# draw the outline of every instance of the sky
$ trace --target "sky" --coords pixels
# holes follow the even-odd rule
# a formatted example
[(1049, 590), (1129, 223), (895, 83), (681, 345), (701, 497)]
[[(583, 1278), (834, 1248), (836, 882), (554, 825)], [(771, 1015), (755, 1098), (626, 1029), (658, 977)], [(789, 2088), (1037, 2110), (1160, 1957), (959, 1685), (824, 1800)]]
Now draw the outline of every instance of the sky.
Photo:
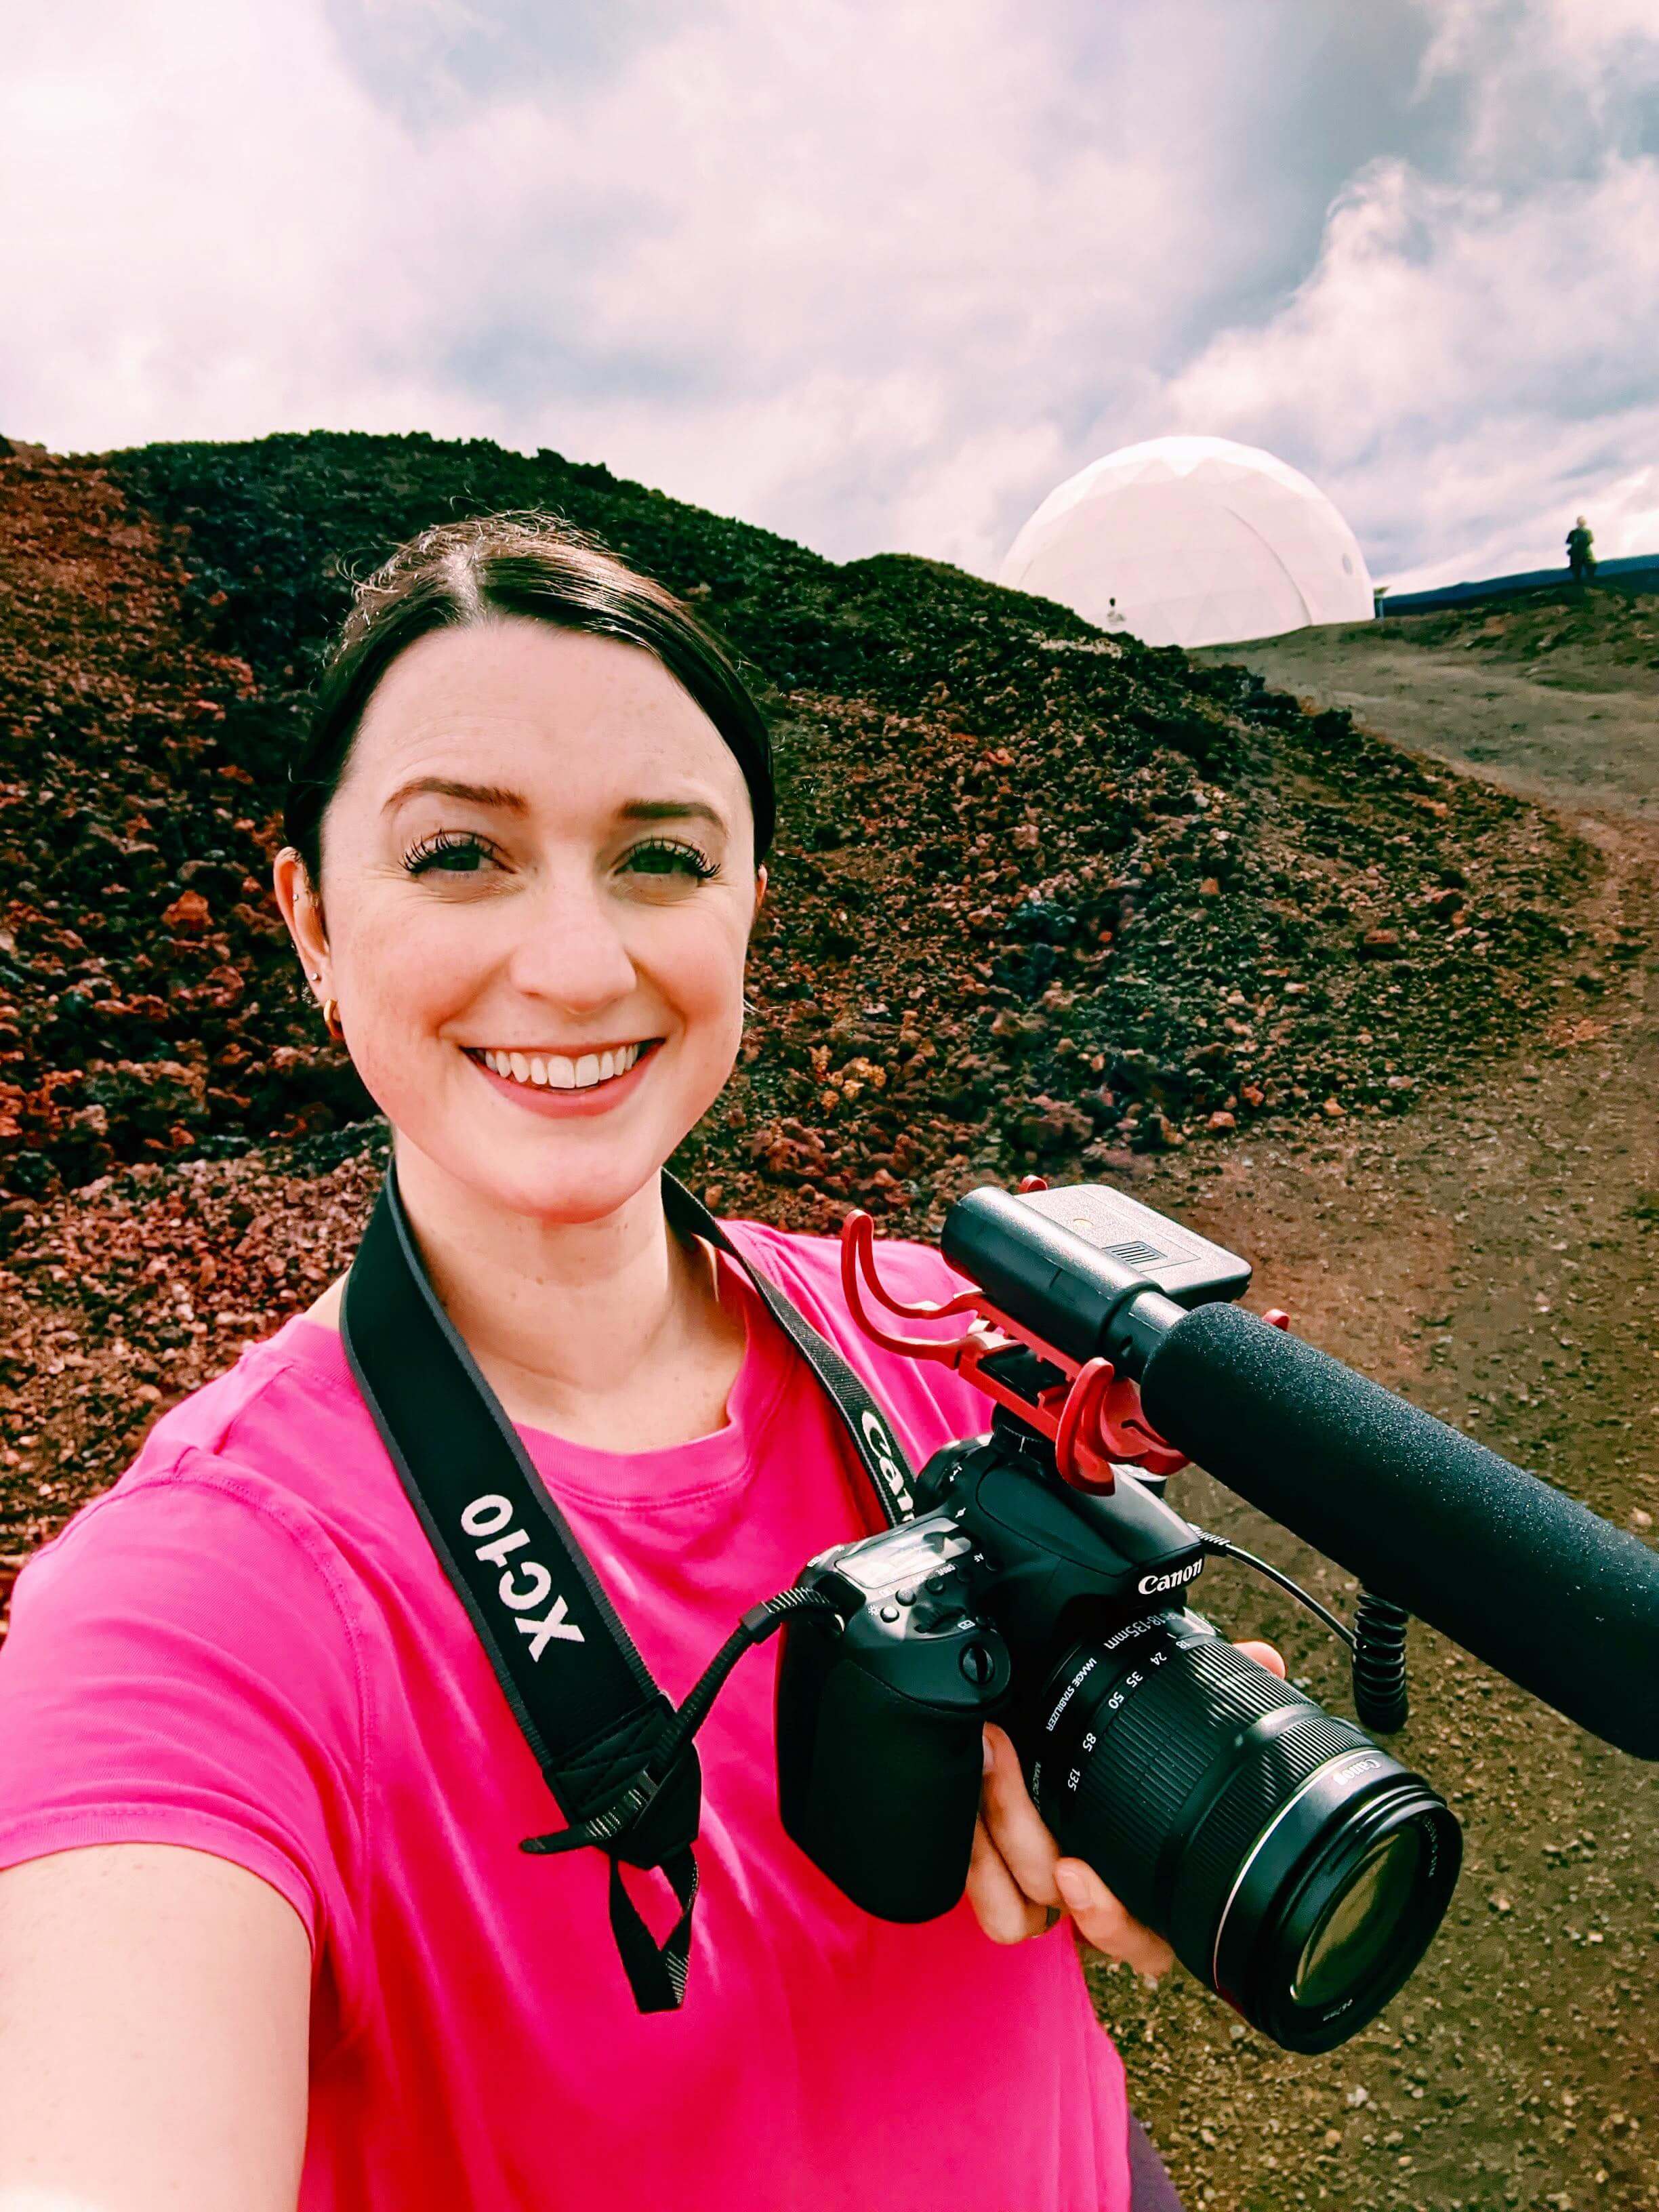
[(908, 551), (994, 577), (1018, 529), (1057, 483), (1124, 443), (1182, 432), (1261, 445), (1310, 475), (1347, 516), (1376, 579), (1398, 589), (1555, 563), (1575, 514), (1589, 514), (1600, 556), (1659, 551), (1659, 0), (58, 0), (9, 21), (0, 86), (0, 432), (65, 452), (315, 428), (428, 432), (560, 453), (784, 534), (836, 560)]

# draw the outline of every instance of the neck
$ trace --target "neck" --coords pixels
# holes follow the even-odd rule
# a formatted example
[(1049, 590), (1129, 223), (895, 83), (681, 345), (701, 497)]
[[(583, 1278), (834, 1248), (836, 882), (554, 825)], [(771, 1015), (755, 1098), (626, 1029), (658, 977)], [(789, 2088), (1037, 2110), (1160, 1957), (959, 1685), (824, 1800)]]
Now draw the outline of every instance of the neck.
[(709, 1254), (699, 1243), (689, 1249), (667, 1229), (658, 1176), (601, 1220), (575, 1223), (550, 1222), (487, 1206), (414, 1148), (400, 1142), (395, 1152), (399, 1193), (433, 1289), (496, 1394), (541, 1408), (549, 1426), (599, 1401), (618, 1398), (678, 1352), (718, 1296)]

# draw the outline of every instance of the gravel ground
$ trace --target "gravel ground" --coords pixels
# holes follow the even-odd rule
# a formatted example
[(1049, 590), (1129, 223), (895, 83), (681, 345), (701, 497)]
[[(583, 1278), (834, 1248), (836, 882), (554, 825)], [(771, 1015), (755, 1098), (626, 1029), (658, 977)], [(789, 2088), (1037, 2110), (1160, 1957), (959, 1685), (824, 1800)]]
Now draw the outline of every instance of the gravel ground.
[[(1150, 2000), (1122, 1974), (1098, 1978), (1100, 2006), (1123, 2048), (1137, 2106), (1194, 2203), (1248, 2212), (1322, 2203), (1360, 2212), (1391, 2208), (1659, 2208), (1659, 1771), (1595, 1741), (1420, 1626), (1413, 1631), (1413, 1717), (1393, 1747), (1443, 1790), (1465, 1826), (1467, 1857), (1452, 1914), (1421, 1970), (1376, 2023), (1324, 2059), (1292, 2058), (1238, 2029), (1189, 1982), (1173, 1980)], [(1474, 1067), (1405, 1121), (1376, 1134), (1265, 1135), (1214, 1155), (1135, 1163), (1136, 1192), (1255, 1260), (1254, 1304), (1288, 1305), (1299, 1332), (1653, 1542), (1659, 1521), (1659, 833), (1646, 821), (1602, 813), (1574, 816), (1608, 866), (1584, 920), (1612, 981), (1591, 1006), (1560, 1015), (1521, 1051)], [(1341, 1653), (1310, 1616), (1237, 1569), (1206, 1575), (1201, 1602), (1233, 1633), (1269, 1632), (1320, 1698), (1346, 1711)], [(1352, 1603), (1351, 1582), (1202, 1477), (1176, 1478), (1183, 1506), (1298, 1575), (1337, 1610)], [(1659, 717), (1649, 718), (1645, 788), (1659, 791)]]
[(1659, 713), (1659, 598), (1608, 584), (1583, 589), (1565, 585), (1439, 613), (1401, 616), (1376, 623), (1310, 629), (1246, 647), (1209, 650), (1194, 656), (1203, 664), (1243, 658), (1272, 684), (1328, 708), (1339, 708), (1413, 749), (1509, 788), (1573, 808), (1589, 805), (1659, 823), (1659, 779), (1654, 775), (1653, 732)]

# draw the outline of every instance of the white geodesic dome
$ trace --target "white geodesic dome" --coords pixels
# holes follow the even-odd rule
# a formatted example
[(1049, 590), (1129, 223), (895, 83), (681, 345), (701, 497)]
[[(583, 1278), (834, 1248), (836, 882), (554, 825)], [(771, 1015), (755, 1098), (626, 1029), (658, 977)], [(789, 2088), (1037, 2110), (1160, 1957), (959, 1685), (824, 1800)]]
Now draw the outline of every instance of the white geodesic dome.
[(1061, 602), (1100, 628), (1126, 630), (1150, 644), (1194, 647), (1270, 636), (1311, 624), (1370, 619), (1374, 612), (1372, 585), (1358, 542), (1336, 507), (1306, 477), (1263, 450), (1212, 437), (1165, 437), (1125, 447), (1091, 465), (1054, 490), (1018, 533), (999, 573), (1001, 584)]

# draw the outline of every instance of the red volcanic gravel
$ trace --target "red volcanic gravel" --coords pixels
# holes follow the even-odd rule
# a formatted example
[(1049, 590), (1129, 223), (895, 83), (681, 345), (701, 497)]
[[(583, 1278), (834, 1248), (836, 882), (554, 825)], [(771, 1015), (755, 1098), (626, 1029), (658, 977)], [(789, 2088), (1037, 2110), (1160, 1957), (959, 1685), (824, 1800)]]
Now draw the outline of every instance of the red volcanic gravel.
[(1255, 1124), (1399, 1113), (1468, 1054), (1504, 1043), (1572, 993), (1573, 915), (1592, 863), (1553, 817), (1396, 751), (1334, 714), (1312, 717), (1246, 673), (1097, 635), (1066, 611), (927, 562), (890, 556), (845, 565), (547, 453), (322, 434), (233, 447), (166, 447), (94, 458), (0, 453), (0, 1554), (15, 1558), (122, 1469), (155, 1411), (225, 1364), (348, 1264), (384, 1159), (385, 1127), (306, 992), (270, 889), (284, 770), (303, 726), (308, 679), (347, 592), (342, 568), (366, 568), (422, 523), (495, 507), (556, 507), (679, 591), (732, 642), (770, 717), (778, 755), (781, 825), (748, 977), (757, 1011), (732, 1084), (672, 1164), (718, 1209), (827, 1232), (858, 1205), (898, 1234), (931, 1235), (957, 1191), (984, 1180), (1109, 1174), (1137, 1152), (1237, 1142)]

